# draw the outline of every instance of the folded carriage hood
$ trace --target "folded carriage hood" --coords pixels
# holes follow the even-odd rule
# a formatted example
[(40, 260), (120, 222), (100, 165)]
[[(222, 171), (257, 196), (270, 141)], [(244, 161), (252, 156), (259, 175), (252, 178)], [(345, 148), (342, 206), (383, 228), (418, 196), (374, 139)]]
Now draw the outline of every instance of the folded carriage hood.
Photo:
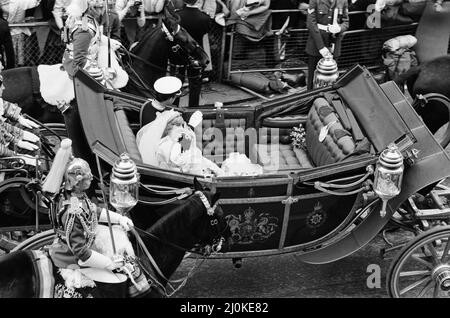
[(372, 76), (368, 70), (357, 65), (345, 74), (334, 86), (341, 97), (353, 112), (360, 125), (363, 129), (378, 153), (386, 148), (388, 144), (397, 140), (403, 136), (409, 131), (407, 126), (384, 92)]
[[(327, 245), (318, 246), (316, 250), (299, 255), (299, 259), (307, 263), (320, 264), (335, 261), (351, 254), (363, 247), (373, 239), (382, 229), (399, 206), (413, 194), (430, 186), (450, 176), (450, 156), (439, 144), (394, 82), (389, 82), (373, 87), (373, 92), (382, 92), (373, 98), (383, 102), (380, 106), (381, 117), (374, 109), (370, 109), (365, 114), (364, 107), (352, 109), (360, 121), (367, 123), (364, 127), (378, 148), (396, 139), (400, 129), (403, 125), (408, 128), (409, 134), (414, 143), (403, 151), (404, 155), (415, 150), (417, 156), (413, 158), (413, 163), (406, 164), (401, 193), (388, 202), (388, 214), (382, 218), (379, 213), (381, 204), (377, 204), (373, 209), (367, 210), (367, 213), (357, 226), (349, 231), (341, 233), (341, 237)], [(337, 89), (352, 103), (357, 106), (357, 101), (364, 102), (361, 96), (365, 88), (351, 84)], [(356, 83), (367, 83), (372, 86), (371, 81), (357, 79)], [(365, 104), (376, 108), (375, 102), (371, 100)], [(369, 125), (371, 117), (374, 123)], [(348, 87), (353, 87), (350, 91)]]

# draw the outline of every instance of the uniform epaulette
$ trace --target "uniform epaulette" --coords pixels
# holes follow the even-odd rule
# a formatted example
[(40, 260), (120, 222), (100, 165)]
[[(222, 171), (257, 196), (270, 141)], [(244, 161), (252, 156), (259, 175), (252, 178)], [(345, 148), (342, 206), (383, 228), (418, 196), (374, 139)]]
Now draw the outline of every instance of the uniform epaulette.
[(88, 17), (84, 17), (80, 20), (76, 21), (74, 26), (71, 32), (71, 36), (73, 37), (73, 35), (76, 30), (80, 29), (83, 31), (89, 31), (89, 32), (93, 37), (95, 35), (97, 30), (95, 22), (93, 19), (89, 19)]

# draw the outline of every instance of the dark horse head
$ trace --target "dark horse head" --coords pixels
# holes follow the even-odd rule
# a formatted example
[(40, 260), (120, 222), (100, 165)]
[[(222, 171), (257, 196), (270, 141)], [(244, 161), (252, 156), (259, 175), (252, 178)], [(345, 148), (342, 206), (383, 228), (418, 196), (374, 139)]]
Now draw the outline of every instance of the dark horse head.
[(202, 48), (183, 27), (179, 24), (180, 18), (166, 4), (163, 17), (158, 25), (154, 28), (147, 31), (137, 45), (131, 49), (131, 65), (128, 71), (130, 78), (129, 82), (125, 89), (126, 92), (148, 97), (154, 97), (153, 84), (157, 79), (166, 75), (168, 62), (176, 64), (184, 65), (188, 68), (203, 70), (210, 62), (207, 54)]
[[(194, 185), (195, 192), (182, 203), (162, 217), (145, 231), (139, 230), (139, 236), (150, 254), (153, 258), (159, 270), (151, 265), (142, 245), (136, 244), (134, 249), (142, 264), (144, 271), (157, 278), (156, 285), (161, 287), (152, 290), (148, 297), (165, 295), (164, 290), (169, 278), (181, 263), (186, 251), (202, 251), (202, 257), (205, 251), (217, 249), (221, 246), (221, 252), (227, 251), (226, 240), (229, 236), (228, 228), (222, 210), (218, 204), (219, 195), (206, 190), (195, 180)], [(39, 277), (35, 267), (36, 262), (34, 254), (28, 250), (19, 250), (0, 257), (0, 298), (16, 298), (39, 297), (39, 291), (42, 285), (38, 285)], [(48, 235), (44, 237), (42, 232), (28, 241), (21, 244), (25, 247), (38, 248), (51, 243), (54, 237), (53, 231), (48, 231)], [(222, 236), (225, 240), (222, 245)], [(49, 278), (45, 277), (47, 283)]]
[[(194, 193), (169, 213), (160, 218), (157, 222), (148, 229), (145, 233), (151, 233), (151, 235), (142, 234), (141, 236), (146, 246), (151, 246), (154, 252), (156, 262), (161, 269), (162, 273), (165, 277), (170, 277), (181, 262), (187, 250), (193, 250), (201, 254), (210, 252), (216, 250), (220, 245), (220, 252), (226, 252), (228, 249), (228, 240), (231, 234), (227, 225), (222, 208), (218, 204), (219, 196), (218, 192), (214, 194), (207, 189), (203, 188), (201, 184), (194, 178)], [(159, 276), (161, 282), (165, 287), (167, 280)], [(139, 249), (137, 253), (139, 256)]]
[[(402, 89), (406, 82), (410, 94), (414, 101), (413, 105), (418, 113), (422, 118), (425, 124), (430, 130), (434, 134), (444, 125), (449, 122), (450, 108), (450, 55), (444, 55), (423, 63), (416, 67), (412, 67), (406, 72), (393, 79)], [(450, 128), (449, 127), (443, 136), (438, 138), (441, 145), (445, 148), (450, 141)]]

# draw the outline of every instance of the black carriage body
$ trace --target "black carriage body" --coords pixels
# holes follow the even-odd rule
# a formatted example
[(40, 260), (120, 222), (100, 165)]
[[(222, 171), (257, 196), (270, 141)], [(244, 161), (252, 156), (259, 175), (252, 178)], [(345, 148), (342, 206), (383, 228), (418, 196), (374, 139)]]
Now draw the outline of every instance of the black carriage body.
[[(374, 152), (333, 164), (310, 168), (288, 169), (253, 177), (231, 177), (212, 179), (199, 179), (213, 190), (221, 193), (220, 203), (231, 231), (230, 252), (213, 255), (219, 258), (260, 256), (291, 252), (296, 252), (303, 261), (311, 263), (321, 263), (330, 262), (351, 254), (372, 240), (383, 227), (400, 204), (414, 193), (436, 183), (450, 175), (450, 158), (434, 138), (394, 83), (389, 82), (379, 86), (366, 69), (356, 66), (342, 77), (334, 86), (282, 98), (276, 101), (250, 106), (226, 106), (227, 110), (204, 107), (181, 109), (186, 116), (198, 109), (202, 110), (206, 124), (226, 132), (231, 122), (245, 129), (252, 127), (258, 129), (273, 126), (274, 117), (295, 113), (297, 103), (325, 92), (337, 93), (349, 106), (373, 147)], [(75, 79), (75, 86), (77, 105), (65, 117), (74, 128), (68, 134), (74, 141), (74, 153), (86, 156), (90, 153), (90, 164), (95, 167), (94, 154), (100, 158), (105, 170), (109, 171), (121, 153), (128, 152), (136, 162), (141, 176), (141, 183), (151, 189), (141, 187), (140, 196), (141, 202), (135, 209), (135, 216), (157, 214), (159, 210), (153, 205), (148, 205), (144, 202), (163, 202), (168, 198), (165, 194), (173, 189), (180, 189), (192, 186), (194, 176), (161, 169), (143, 164), (136, 146), (135, 134), (122, 108), (136, 109), (147, 100), (132, 95), (106, 90), (80, 70)], [(314, 186), (315, 181), (332, 182), (339, 180), (357, 180), (366, 174), (368, 165), (375, 167), (379, 153), (392, 142), (396, 142), (409, 162), (406, 166), (400, 195), (389, 201), (388, 214), (382, 218), (379, 213), (381, 202), (368, 193), (359, 193), (343, 196), (317, 190)]]

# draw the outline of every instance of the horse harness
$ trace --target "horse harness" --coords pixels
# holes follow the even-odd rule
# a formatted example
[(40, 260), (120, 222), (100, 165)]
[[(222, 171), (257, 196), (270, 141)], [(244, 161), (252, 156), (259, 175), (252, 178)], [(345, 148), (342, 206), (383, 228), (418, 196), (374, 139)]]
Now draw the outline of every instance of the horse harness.
[(220, 239), (210, 247), (205, 249), (207, 250), (203, 253), (200, 253), (194, 250), (184, 248), (173, 243), (161, 240), (160, 238), (154, 235), (141, 230), (137, 228), (138, 232), (140, 232), (155, 239), (156, 239), (165, 244), (181, 251), (196, 254), (203, 256), (207, 256), (213, 252), (215, 253), (220, 251), (222, 247), (224, 240), (221, 236), (221, 232), (219, 227), (219, 223), (218, 218), (214, 217), (215, 211), (219, 205), (217, 201), (212, 207), (204, 194), (200, 191), (196, 191), (193, 195), (198, 195), (205, 208), (207, 212), (208, 216), (213, 217), (210, 221), (210, 225), (216, 230), (217, 237), (220, 237)]
[[(187, 57), (191, 66), (191, 67), (200, 69), (200, 63), (196, 60), (181, 46), (177, 43), (175, 43), (175, 36), (181, 29), (181, 27), (178, 23), (178, 27), (176, 31), (172, 34), (165, 25), (163, 22), (161, 25), (161, 30), (165, 33), (166, 37), (167, 40), (174, 43), (174, 44), (171, 48), (173, 53), (177, 53), (181, 50)], [(179, 68), (184, 67), (184, 65), (178, 65), (170, 63), (170, 64), (174, 66), (178, 69)], [(197, 47), (199, 47), (198, 42), (196, 46)]]
[[(166, 296), (171, 296), (184, 286), (187, 281), (187, 279), (191, 277), (195, 269), (198, 265), (195, 263), (185, 278), (174, 280), (170, 280), (166, 278), (145, 246), (136, 229), (138, 228), (133, 228), (132, 231), (136, 238), (138, 244), (142, 247), (144, 252), (157, 274), (166, 281), (172, 290), (171, 294), (168, 294), (163, 284), (159, 283), (157, 279), (155, 278), (142, 266), (144, 270), (151, 279), (153, 284), (158, 285), (166, 294)], [(152, 237), (163, 243), (173, 247), (184, 252), (188, 252), (201, 255), (202, 256), (209, 256), (213, 252), (215, 253), (220, 251), (224, 240), (220, 235), (219, 223), (216, 217), (210, 221), (210, 225), (215, 227), (220, 238), (214, 245), (207, 249), (206, 248), (204, 253), (199, 253), (195, 251), (186, 249), (170, 242), (163, 241), (157, 237), (140, 229), (139, 232)], [(218, 206), (218, 201), (212, 207), (205, 195), (201, 191), (197, 191), (192, 195), (198, 195), (201, 201), (206, 209), (208, 216), (213, 217)], [(176, 289), (170, 283), (180, 283)]]

